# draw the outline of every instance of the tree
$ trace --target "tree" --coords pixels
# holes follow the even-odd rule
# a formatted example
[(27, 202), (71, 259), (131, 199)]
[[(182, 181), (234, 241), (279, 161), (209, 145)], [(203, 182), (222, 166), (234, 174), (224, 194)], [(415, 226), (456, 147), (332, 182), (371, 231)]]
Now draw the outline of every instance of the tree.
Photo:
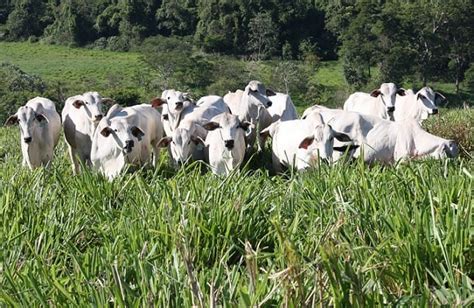
[(7, 34), (9, 38), (16, 40), (25, 39), (33, 35), (38, 36), (42, 35), (45, 24), (44, 24), (42, 19), (45, 8), (45, 3), (41, 0), (17, 0), (13, 10), (8, 17), (7, 24)]
[(163, 34), (179, 35), (181, 36), (194, 34), (196, 27), (197, 20), (196, 19), (196, 4), (194, 0), (164, 0), (161, 6), (156, 13), (159, 29), (166, 32)]
[(248, 49), (252, 54), (255, 60), (261, 60), (269, 57), (274, 54), (277, 48), (278, 40), (278, 32), (276, 26), (271, 17), (269, 13), (258, 13), (254, 18), (250, 20), (249, 27), (249, 34)]
[(463, 2), (450, 0), (445, 2), (443, 10), (445, 17), (445, 23), (443, 27), (440, 31), (444, 42), (444, 46), (448, 49), (447, 56), (450, 61), (448, 66), (453, 75), (456, 87), (456, 93), (459, 93), (460, 82), (464, 79), (464, 74), (469, 67), (470, 62), (474, 56), (474, 45), (473, 41), (474, 35), (474, 17), (472, 13), (474, 10), (474, 4), (470, 1)]

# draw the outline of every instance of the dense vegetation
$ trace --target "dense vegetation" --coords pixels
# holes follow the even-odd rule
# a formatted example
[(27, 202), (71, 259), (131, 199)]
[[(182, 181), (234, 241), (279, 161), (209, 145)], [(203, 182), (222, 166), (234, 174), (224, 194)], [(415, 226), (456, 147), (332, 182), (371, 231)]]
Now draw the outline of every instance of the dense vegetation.
[[(240, 56), (255, 60), (274, 58), (289, 60), (301, 59), (312, 62), (341, 58), (347, 83), (359, 87), (370, 82), (420, 80), (424, 83), (435, 81), (455, 82), (457, 89), (473, 59), (474, 49), (472, 41), (474, 34), (474, 3), (468, 0), (394, 1), (258, 0), (217, 1), (211, 0), (40, 0), (7, 0), (0, 3), (0, 21), (3, 31), (1, 37), (8, 40), (27, 40), (113, 50), (139, 49), (144, 39), (159, 35), (189, 42), (200, 51)], [(474, 81), (474, 67), (467, 78)]]
[(49, 170), (32, 171), (17, 167), (21, 160), (17, 130), (1, 128), (0, 133), (0, 278), (0, 303), (20, 306), (33, 303), (45, 305), (93, 305), (162, 306), (211, 306), (213, 302), (227, 306), (280, 305), (366, 306), (381, 305), (434, 306), (443, 305), (468, 306), (473, 304), (472, 288), (473, 262), (471, 230), (473, 226), (473, 160), (439, 161), (421, 161), (404, 164), (396, 168), (367, 167), (362, 164), (328, 166), (303, 174), (271, 177), (265, 169), (243, 171), (224, 179), (202, 171), (194, 165), (174, 173), (164, 158), (158, 169), (123, 175), (112, 182), (88, 171), (79, 176), (72, 176), (63, 141), (56, 151), (56, 160)]

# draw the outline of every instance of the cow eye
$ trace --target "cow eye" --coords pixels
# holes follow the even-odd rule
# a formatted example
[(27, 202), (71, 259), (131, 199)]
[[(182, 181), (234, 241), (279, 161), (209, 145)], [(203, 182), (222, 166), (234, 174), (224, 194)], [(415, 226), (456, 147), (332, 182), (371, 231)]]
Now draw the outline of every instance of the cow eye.
[(419, 96), (421, 99), (425, 99), (425, 96), (421, 94), (419, 94)]
[(116, 129), (113, 130), (116, 132), (118, 132), (118, 130)]
[(166, 98), (169, 100), (170, 100), (170, 97)]

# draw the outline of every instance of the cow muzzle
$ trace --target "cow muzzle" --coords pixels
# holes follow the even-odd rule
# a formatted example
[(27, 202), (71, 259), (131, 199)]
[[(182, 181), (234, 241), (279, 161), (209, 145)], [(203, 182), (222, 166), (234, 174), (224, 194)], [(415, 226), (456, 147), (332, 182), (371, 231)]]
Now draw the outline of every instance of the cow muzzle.
[(126, 153), (130, 153), (132, 150), (134, 146), (134, 141), (132, 140), (128, 140), (126, 141), (125, 142), (124, 152)]
[(394, 112), (395, 111), (395, 107), (387, 107), (387, 111), (390, 112)]
[(270, 101), (267, 102), (267, 107), (271, 107), (272, 106), (272, 102)]
[(184, 105), (184, 103), (182, 102), (177, 102), (175, 108), (175, 110), (182, 110)]
[(24, 142), (28, 144), (31, 143), (32, 139), (32, 137), (25, 137), (24, 139), (23, 137)]
[(95, 115), (94, 119), (97, 123), (98, 122), (103, 118), (103, 115), (101, 114), (97, 115)]
[(438, 109), (432, 109), (432, 110), (431, 114), (434, 115), (438, 114), (439, 110), (438, 112)]
[(225, 146), (228, 150), (232, 150), (234, 146), (234, 140), (225, 140), (224, 142)]

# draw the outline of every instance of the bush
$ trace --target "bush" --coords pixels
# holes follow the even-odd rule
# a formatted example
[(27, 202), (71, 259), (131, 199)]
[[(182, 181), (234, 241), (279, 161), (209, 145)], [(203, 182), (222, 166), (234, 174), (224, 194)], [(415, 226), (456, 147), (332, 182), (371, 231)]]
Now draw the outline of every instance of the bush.
[(442, 111), (439, 117), (437, 116), (429, 118), (424, 124), (425, 128), (431, 133), (446, 139), (454, 140), (460, 146), (460, 155), (463, 156), (474, 155), (474, 110), (470, 109), (469, 110), (461, 109), (454, 109), (450, 110)]
[(470, 92), (474, 92), (474, 63), (471, 63), (469, 68), (465, 73), (465, 77), (464, 82), (466, 86)]
[(125, 88), (123, 89), (113, 90), (109, 92), (105, 93), (105, 96), (110, 97), (115, 100), (115, 102), (121, 105), (122, 106), (131, 106), (140, 103), (141, 97), (140, 93), (135, 89), (131, 88)]

